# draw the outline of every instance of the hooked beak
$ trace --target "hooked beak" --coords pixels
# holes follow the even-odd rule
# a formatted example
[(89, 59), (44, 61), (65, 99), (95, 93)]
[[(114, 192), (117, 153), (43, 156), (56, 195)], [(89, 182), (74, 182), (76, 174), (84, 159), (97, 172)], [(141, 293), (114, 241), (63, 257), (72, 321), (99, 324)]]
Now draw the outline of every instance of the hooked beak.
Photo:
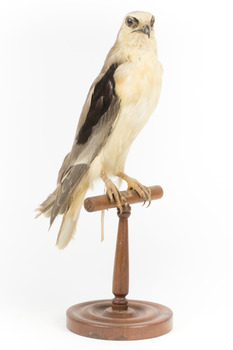
[(135, 32), (141, 32), (149, 36), (147, 37), (150, 38), (150, 27), (147, 25), (146, 24), (143, 28), (132, 31)]

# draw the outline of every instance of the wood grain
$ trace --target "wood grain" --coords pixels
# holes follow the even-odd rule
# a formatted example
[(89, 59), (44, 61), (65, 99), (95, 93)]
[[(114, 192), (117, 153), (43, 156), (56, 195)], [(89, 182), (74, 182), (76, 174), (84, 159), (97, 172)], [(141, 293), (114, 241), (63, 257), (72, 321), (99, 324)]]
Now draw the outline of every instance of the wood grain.
[[(102, 196), (98, 196), (90, 197), (85, 199), (84, 204), (85, 209), (89, 212), (93, 212), (107, 209), (116, 208), (116, 203), (111, 203), (107, 195), (100, 195)], [(130, 190), (126, 191), (121, 191), (121, 192), (124, 196), (126, 198), (128, 205), (137, 203), (144, 202), (143, 198), (139, 196), (135, 190)], [(152, 201), (158, 199), (160, 199), (163, 195), (163, 189), (159, 186), (151, 186), (153, 187), (149, 187), (151, 191), (151, 199)]]
[(160, 336), (171, 331), (173, 322), (173, 313), (169, 308), (163, 305), (146, 301), (136, 300), (129, 300), (129, 305), (128, 310), (119, 312), (112, 309), (112, 302), (110, 298), (106, 300), (98, 300), (90, 301), (78, 304), (71, 307), (67, 310), (67, 328), (73, 332), (86, 337), (107, 340), (116, 340), (120, 341), (146, 339)]
[(128, 300), (125, 298), (128, 293), (129, 289), (129, 260), (128, 237), (128, 219), (131, 213), (131, 206), (126, 206), (128, 207), (124, 208), (122, 213), (118, 213), (119, 221), (118, 228), (118, 232), (116, 245), (115, 256), (114, 268), (113, 279), (113, 286), (112, 291), (115, 297), (112, 301), (112, 309), (120, 311), (128, 309)]

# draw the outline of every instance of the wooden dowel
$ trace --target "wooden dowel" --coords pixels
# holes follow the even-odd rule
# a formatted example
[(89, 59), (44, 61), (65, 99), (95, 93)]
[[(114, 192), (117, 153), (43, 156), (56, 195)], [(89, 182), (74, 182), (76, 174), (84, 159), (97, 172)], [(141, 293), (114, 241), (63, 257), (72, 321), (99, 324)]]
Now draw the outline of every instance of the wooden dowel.
[[(103, 195), (99, 196), (91, 197), (85, 199), (84, 204), (85, 209), (89, 212), (91, 212), (108, 209), (115, 208), (116, 208), (116, 203), (111, 203), (107, 196), (108, 195)], [(121, 192), (124, 196), (126, 199), (128, 204), (133, 204), (137, 203), (142, 202), (145, 200), (139, 196), (135, 190), (129, 190), (127, 191), (121, 191)], [(153, 187), (149, 187), (151, 191), (151, 200), (153, 200), (160, 199), (163, 195), (163, 189), (159, 186), (151, 186)]]

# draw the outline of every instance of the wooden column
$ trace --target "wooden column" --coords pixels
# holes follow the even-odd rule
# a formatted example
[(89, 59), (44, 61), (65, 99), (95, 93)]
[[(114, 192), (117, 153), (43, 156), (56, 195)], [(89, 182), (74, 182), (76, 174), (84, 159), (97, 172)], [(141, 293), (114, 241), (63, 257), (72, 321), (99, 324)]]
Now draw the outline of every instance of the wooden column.
[(128, 293), (129, 289), (129, 263), (128, 240), (128, 218), (130, 215), (131, 208), (128, 205), (125, 209), (125, 206), (121, 215), (118, 210), (119, 223), (118, 228), (118, 233), (116, 246), (113, 279), (113, 286), (112, 291), (115, 297), (112, 301), (112, 309), (120, 311), (128, 309), (128, 300), (125, 298)]

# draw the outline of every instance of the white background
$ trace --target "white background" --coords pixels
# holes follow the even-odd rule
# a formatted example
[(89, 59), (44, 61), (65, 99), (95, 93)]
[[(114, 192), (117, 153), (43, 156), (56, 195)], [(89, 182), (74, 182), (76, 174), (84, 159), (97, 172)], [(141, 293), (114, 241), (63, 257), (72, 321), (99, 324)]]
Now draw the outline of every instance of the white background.
[[(233, 241), (232, 205), (233, 199), (232, 135), (233, 27), (231, 1), (184, 0), (120, 1), (23, 0), (19, 1), (0, 1), (0, 117), (1, 182), (0, 299), (0, 344), (2, 349), (123, 349), (127, 348), (186, 349), (232, 349)], [(59, 221), (48, 233), (48, 221), (45, 217), (34, 220), (34, 209), (54, 189), (58, 170), (65, 155), (71, 147), (79, 115), (90, 85), (100, 71), (107, 52), (113, 44), (124, 15), (133, 10), (149, 11), (156, 16), (155, 31), (158, 43), (158, 54), (164, 68), (163, 87), (159, 105), (148, 124), (134, 143), (127, 161), (126, 171), (146, 185), (162, 185), (165, 196), (147, 209), (134, 205), (130, 221), (130, 298), (154, 301), (170, 306), (174, 313), (174, 328), (171, 333), (155, 339), (135, 342), (109, 342), (81, 337), (68, 331), (65, 326), (65, 312), (68, 307), (82, 301), (112, 297), (111, 288), (117, 221), (115, 210), (107, 212), (105, 218), (105, 241), (100, 243), (100, 214), (82, 211), (75, 240), (62, 252), (55, 247)], [(103, 186), (100, 181), (88, 195), (103, 194)]]

